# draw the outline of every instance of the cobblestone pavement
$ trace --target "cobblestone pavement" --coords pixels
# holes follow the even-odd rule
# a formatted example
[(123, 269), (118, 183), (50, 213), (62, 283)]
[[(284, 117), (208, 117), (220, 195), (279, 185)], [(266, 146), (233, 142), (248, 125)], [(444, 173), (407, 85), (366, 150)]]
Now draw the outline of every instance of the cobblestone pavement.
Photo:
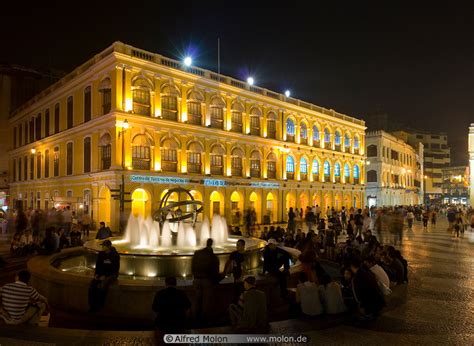
[(403, 244), (400, 248), (404, 257), (409, 261), (409, 281), (406, 303), (386, 313), (372, 326), (365, 328), (358, 328), (350, 326), (344, 326), (307, 333), (311, 338), (312, 344), (361, 345), (474, 345), (474, 233), (466, 233), (458, 239), (448, 232), (446, 220), (441, 220), (436, 227), (429, 226), (428, 231), (424, 231), (420, 223), (416, 224), (413, 231), (404, 231)]

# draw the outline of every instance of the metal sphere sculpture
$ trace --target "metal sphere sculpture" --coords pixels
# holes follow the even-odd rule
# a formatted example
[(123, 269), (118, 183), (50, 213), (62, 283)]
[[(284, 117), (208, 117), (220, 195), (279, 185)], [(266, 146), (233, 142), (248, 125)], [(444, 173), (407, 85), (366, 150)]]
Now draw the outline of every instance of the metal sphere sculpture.
[[(193, 224), (196, 223), (197, 215), (203, 211), (203, 202), (195, 200), (190, 191), (184, 188), (180, 187), (168, 190), (161, 200), (159, 207), (155, 212), (153, 216), (154, 220), (163, 223), (167, 221), (171, 223), (191, 219)], [(174, 192), (178, 195), (178, 202), (168, 201)], [(185, 201), (180, 199), (181, 194), (186, 194), (187, 197)], [(190, 204), (192, 207), (190, 212), (185, 211)], [(180, 208), (184, 206), (184, 211)]]

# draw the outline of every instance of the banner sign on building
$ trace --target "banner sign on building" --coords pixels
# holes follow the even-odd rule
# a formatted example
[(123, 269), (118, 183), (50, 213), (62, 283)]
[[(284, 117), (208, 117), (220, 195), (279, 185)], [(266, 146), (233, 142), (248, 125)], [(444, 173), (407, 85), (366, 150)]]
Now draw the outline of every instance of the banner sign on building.
[(188, 184), (191, 180), (186, 178), (172, 177), (153, 176), (141, 175), (131, 175), (130, 177), (130, 181), (134, 182), (145, 183), (166, 184)]

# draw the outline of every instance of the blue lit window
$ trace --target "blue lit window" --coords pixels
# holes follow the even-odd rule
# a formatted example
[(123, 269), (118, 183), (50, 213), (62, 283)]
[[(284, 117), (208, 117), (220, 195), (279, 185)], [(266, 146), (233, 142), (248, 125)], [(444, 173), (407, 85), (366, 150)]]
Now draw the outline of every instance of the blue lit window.
[(287, 134), (290, 135), (294, 135), (295, 133), (295, 127), (294, 123), (291, 119), (287, 119)]
[(330, 143), (330, 133), (328, 129), (326, 128), (324, 131), (324, 139), (325, 143)]
[(339, 177), (340, 175), (340, 164), (338, 163), (336, 163), (334, 167), (334, 173), (336, 177)]
[(325, 161), (324, 164), (324, 175), (326, 176), (330, 176), (330, 165), (328, 161)]
[(312, 167), (312, 173), (315, 174), (319, 174), (319, 164), (317, 160), (313, 160)]
[(354, 139), (354, 148), (357, 149), (359, 148), (359, 139), (360, 138), (356, 137)]
[(341, 143), (341, 136), (339, 132), (336, 132), (335, 135), (335, 145), (340, 145)]
[(344, 169), (344, 176), (347, 178), (351, 177), (350, 176), (350, 169), (348, 164), (345, 164)]
[(307, 172), (307, 162), (305, 158), (301, 158), (300, 163), (300, 173), (306, 174)]
[(359, 178), (359, 168), (356, 164), (356, 166), (354, 166), (353, 175), (354, 178), (357, 179)]
[(345, 147), (350, 147), (350, 139), (349, 135), (346, 134), (345, 137)]
[(313, 141), (320, 141), (320, 136), (319, 129), (315, 126), (313, 126)]
[(305, 138), (306, 140), (307, 136), (307, 128), (305, 124), (306, 123), (301, 123), (300, 128), (300, 136), (301, 138)]
[(288, 156), (286, 162), (286, 171), (290, 173), (293, 173), (295, 171), (295, 167), (294, 160), (292, 156)]

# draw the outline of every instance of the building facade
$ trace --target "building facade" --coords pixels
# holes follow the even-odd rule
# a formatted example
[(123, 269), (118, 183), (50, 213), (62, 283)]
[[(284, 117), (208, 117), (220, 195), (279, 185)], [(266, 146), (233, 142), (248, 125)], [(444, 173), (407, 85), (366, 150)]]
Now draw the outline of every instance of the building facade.
[[(134, 214), (149, 216), (157, 209), (162, 196), (171, 188), (181, 186), (190, 190), (194, 198), (204, 202), (204, 214), (209, 217), (216, 213), (226, 216), (232, 222), (233, 217), (250, 208), (255, 208), (258, 223), (284, 221), (289, 207), (304, 208), (308, 205), (318, 204), (323, 207), (360, 207), (364, 204), (365, 162), (365, 126), (363, 121), (196, 67), (185, 67), (178, 61), (116, 42), (24, 105), (10, 117), (12, 143), (9, 158), (11, 169), (11, 196), (26, 207), (48, 208), (67, 204), (81, 212), (91, 213), (93, 220), (106, 222), (117, 228), (120, 212), (120, 201), (112, 198), (123, 179), (126, 192), (131, 194), (125, 198), (123, 215)], [(171, 199), (177, 200), (189, 197), (174, 195)]]
[(469, 163), (469, 170), (470, 174), (469, 179), (469, 184), (470, 206), (474, 208), (474, 153), (474, 123), (472, 123), (469, 128), (468, 141)]
[(380, 130), (376, 131), (367, 132), (366, 137), (367, 171), (366, 169), (366, 187), (367, 205), (375, 206), (414, 205), (422, 203), (423, 197), (423, 145), (419, 143), (416, 150), (404, 141), (384, 131)]
[(469, 172), (469, 167), (463, 166), (457, 166), (455, 167), (442, 168), (442, 172), (443, 182), (442, 186), (443, 196), (443, 204), (458, 204), (467, 205), (469, 202), (469, 181), (470, 177)]
[(451, 161), (451, 156), (450, 149), (448, 145), (448, 138), (446, 133), (409, 133), (401, 131), (392, 133), (397, 137), (401, 138), (409, 144), (415, 147), (420, 143), (422, 143), (424, 148), (424, 173), (426, 177), (425, 182), (425, 203), (434, 204), (442, 203), (442, 197), (443, 193), (442, 188), (443, 181), (442, 174), (442, 169), (445, 168), (450, 167)]

